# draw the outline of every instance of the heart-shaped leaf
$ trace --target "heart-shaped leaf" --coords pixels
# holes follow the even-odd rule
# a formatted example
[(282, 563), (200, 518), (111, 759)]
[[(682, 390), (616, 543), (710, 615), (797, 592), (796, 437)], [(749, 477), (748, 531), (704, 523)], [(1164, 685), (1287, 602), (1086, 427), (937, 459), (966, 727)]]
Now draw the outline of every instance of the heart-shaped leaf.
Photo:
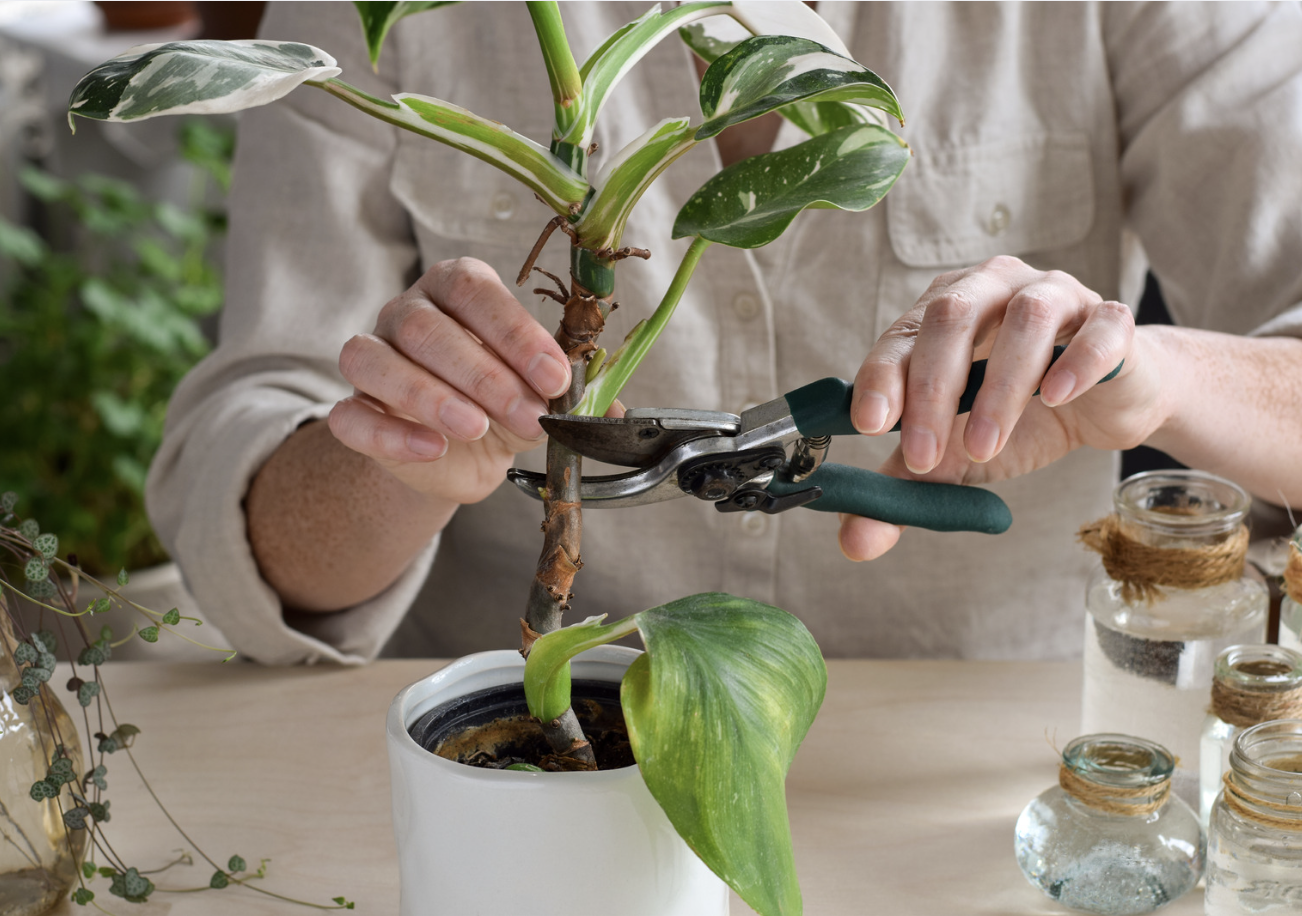
[(307, 80), (326, 80), (341, 73), (333, 57), (322, 50), (302, 43), (256, 39), (235, 41), (192, 41), (138, 46), (98, 66), (79, 81), (69, 100), (69, 120), (73, 114), (100, 120), (129, 121), (169, 114), (206, 114), (227, 113), (267, 104), (288, 94)]
[(801, 900), (794, 865), (784, 791), (786, 773), (822, 702), (826, 687), (826, 667), (812, 635), (795, 617), (775, 607), (717, 592), (688, 597), (637, 615), (638, 627), (648, 650), (627, 671), (620, 695), (632, 747), (646, 784), (678, 832), (702, 860), (762, 916), (801, 913)]
[(776, 239), (803, 208), (819, 205), (854, 211), (864, 211), (879, 201), (896, 181), (910, 158), (909, 148), (898, 136), (876, 125), (856, 125), (819, 135), (788, 149), (755, 156), (733, 164), (705, 183), (680, 210), (673, 227), (673, 237), (694, 236), (740, 248), (758, 248)]
[(697, 131), (696, 138), (702, 140), (716, 135), (729, 126), (751, 119), (793, 103), (814, 100), (852, 102), (880, 109), (903, 121), (903, 116), (894, 94), (880, 77), (850, 58), (842, 56), (815, 41), (787, 36), (758, 36), (744, 41), (712, 63), (701, 81), (700, 102), (706, 121)]

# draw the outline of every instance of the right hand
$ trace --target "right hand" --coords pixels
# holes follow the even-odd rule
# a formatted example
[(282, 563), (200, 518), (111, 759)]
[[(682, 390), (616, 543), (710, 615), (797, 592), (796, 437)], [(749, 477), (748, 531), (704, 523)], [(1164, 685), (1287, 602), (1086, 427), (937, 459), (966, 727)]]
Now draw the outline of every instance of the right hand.
[(520, 304), (489, 265), (468, 257), (434, 264), (411, 288), (383, 306), (373, 334), (356, 335), (343, 346), (338, 363), (345, 378), (355, 386), (355, 394), (337, 403), (329, 415), (329, 429), (342, 444), (373, 459), (406, 485), (428, 496), (460, 504), (479, 502), (501, 484), (517, 453), (536, 447), (544, 435), (537, 418), (548, 412), (546, 400), (561, 395), (571, 383), (568, 361), (556, 341)]

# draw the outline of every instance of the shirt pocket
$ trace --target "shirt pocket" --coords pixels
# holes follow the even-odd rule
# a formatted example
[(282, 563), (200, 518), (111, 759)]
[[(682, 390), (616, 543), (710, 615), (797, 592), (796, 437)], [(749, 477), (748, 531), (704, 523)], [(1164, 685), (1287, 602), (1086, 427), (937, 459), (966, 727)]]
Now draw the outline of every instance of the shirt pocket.
[(1026, 135), (1004, 141), (919, 151), (887, 199), (887, 222), (892, 251), (905, 267), (938, 269), (972, 265), (998, 255), (1022, 255), (1068, 247), (1084, 241), (1094, 221), (1094, 187), (1088, 137), (1082, 131)]
[(509, 175), (480, 160), (424, 137), (400, 135), (390, 180), (390, 192), (406, 208), (417, 228), (452, 243), (470, 243), (467, 249), (456, 253), (475, 254), (480, 247), (518, 252), (521, 261), (554, 213), (535, 198), (528, 188)]

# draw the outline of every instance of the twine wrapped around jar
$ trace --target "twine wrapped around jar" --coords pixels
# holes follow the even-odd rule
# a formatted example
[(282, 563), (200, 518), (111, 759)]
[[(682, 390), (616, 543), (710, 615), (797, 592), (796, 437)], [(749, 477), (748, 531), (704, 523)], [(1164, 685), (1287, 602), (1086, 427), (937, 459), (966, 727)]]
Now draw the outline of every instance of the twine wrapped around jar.
[(1302, 552), (1297, 541), (1291, 541), (1289, 547), (1289, 558), (1283, 574), (1284, 589), (1289, 598), (1296, 604), (1302, 605)]
[[(1302, 806), (1272, 801), (1258, 796), (1246, 790), (1236, 782), (1232, 771), (1227, 771), (1222, 778), (1224, 790), (1222, 795), (1225, 805), (1231, 810), (1245, 819), (1267, 826), (1292, 833), (1302, 831)], [(1278, 811), (1279, 815), (1269, 813)]]
[[(1211, 711), (1225, 723), (1240, 728), (1247, 728), (1259, 723), (1273, 720), (1302, 718), (1302, 684), (1292, 688), (1263, 690), (1230, 683), (1218, 676), (1213, 681), (1211, 693)], [(1245, 665), (1238, 668), (1246, 674), (1256, 674)]]
[(1121, 584), (1121, 598), (1130, 604), (1141, 601), (1149, 604), (1162, 597), (1161, 587), (1192, 589), (1209, 587), (1236, 580), (1243, 575), (1249, 539), (1248, 528), (1242, 524), (1227, 537), (1214, 543), (1189, 548), (1155, 547), (1128, 536), (1118, 515), (1113, 514), (1082, 526), (1077, 538), (1088, 548), (1100, 554), (1104, 568), (1110, 578)]
[(1059, 765), (1058, 785), (1069, 795), (1090, 807), (1105, 813), (1132, 816), (1148, 815), (1156, 811), (1165, 804), (1170, 793), (1170, 776), (1155, 784), (1127, 787), (1102, 785), (1080, 776), (1064, 763)]

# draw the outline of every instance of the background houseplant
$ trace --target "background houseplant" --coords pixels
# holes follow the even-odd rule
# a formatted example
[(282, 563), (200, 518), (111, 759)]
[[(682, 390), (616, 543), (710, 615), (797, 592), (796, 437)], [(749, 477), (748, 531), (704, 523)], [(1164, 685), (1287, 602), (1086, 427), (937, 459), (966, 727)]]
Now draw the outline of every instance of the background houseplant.
[[(550, 405), (552, 411), (602, 415), (665, 326), (705, 251), (714, 242), (753, 248), (774, 240), (803, 208), (815, 205), (862, 211), (880, 200), (908, 161), (908, 150), (864, 105), (901, 117), (894, 96), (881, 80), (848, 57), (838, 39), (800, 3), (782, 6), (787, 18), (774, 25), (771, 6), (705, 2), (649, 12), (610, 37), (581, 68), (571, 55), (556, 3), (528, 4), (551, 82), (555, 130), (547, 148), (447, 102), (402, 92), (391, 101), (375, 98), (338, 79), (333, 59), (320, 49), (292, 42), (194, 43), (137, 49), (91, 72), (74, 92), (69, 111), (88, 117), (129, 120), (177, 111), (227, 111), (272, 101), (306, 81), (379, 119), (464, 150), (520, 180), (556, 213), (520, 272), (523, 283), (547, 236), (559, 229), (571, 239), (571, 277), (544, 293), (564, 304), (558, 340), (570, 359), (574, 385)], [(624, 681), (624, 706), (645, 778), (681, 835), (751, 904), (766, 914), (799, 910), (782, 794), (784, 773), (821, 700), (826, 674), (808, 631), (783, 611), (728, 596), (704, 595), (671, 603), (605, 628), (596, 622), (557, 633), (579, 561), (579, 457), (555, 442), (549, 445), (544, 549), (524, 619), (532, 707), (543, 723), (556, 755), (591, 766), (591, 753), (568, 706), (568, 657), (585, 646), (639, 629), (649, 650)], [(798, 147), (749, 159), (722, 171), (685, 204), (674, 233), (694, 239), (660, 306), (612, 353), (597, 340), (613, 300), (616, 262), (648, 253), (622, 244), (627, 217), (647, 187), (681, 155), (729, 126), (780, 109), (814, 137)], [(756, 37), (721, 45), (697, 29), (685, 37), (711, 64), (701, 84), (702, 125), (684, 118), (662, 121), (589, 174), (593, 124), (613, 86), (655, 43), (700, 20), (722, 14), (734, 18)], [(374, 59), (389, 27), (405, 14), (441, 4), (358, 4)], [(709, 779), (697, 779), (701, 759), (727, 760)], [(709, 738), (726, 727), (739, 739), (724, 746)], [(737, 683), (762, 702), (738, 701)]]

